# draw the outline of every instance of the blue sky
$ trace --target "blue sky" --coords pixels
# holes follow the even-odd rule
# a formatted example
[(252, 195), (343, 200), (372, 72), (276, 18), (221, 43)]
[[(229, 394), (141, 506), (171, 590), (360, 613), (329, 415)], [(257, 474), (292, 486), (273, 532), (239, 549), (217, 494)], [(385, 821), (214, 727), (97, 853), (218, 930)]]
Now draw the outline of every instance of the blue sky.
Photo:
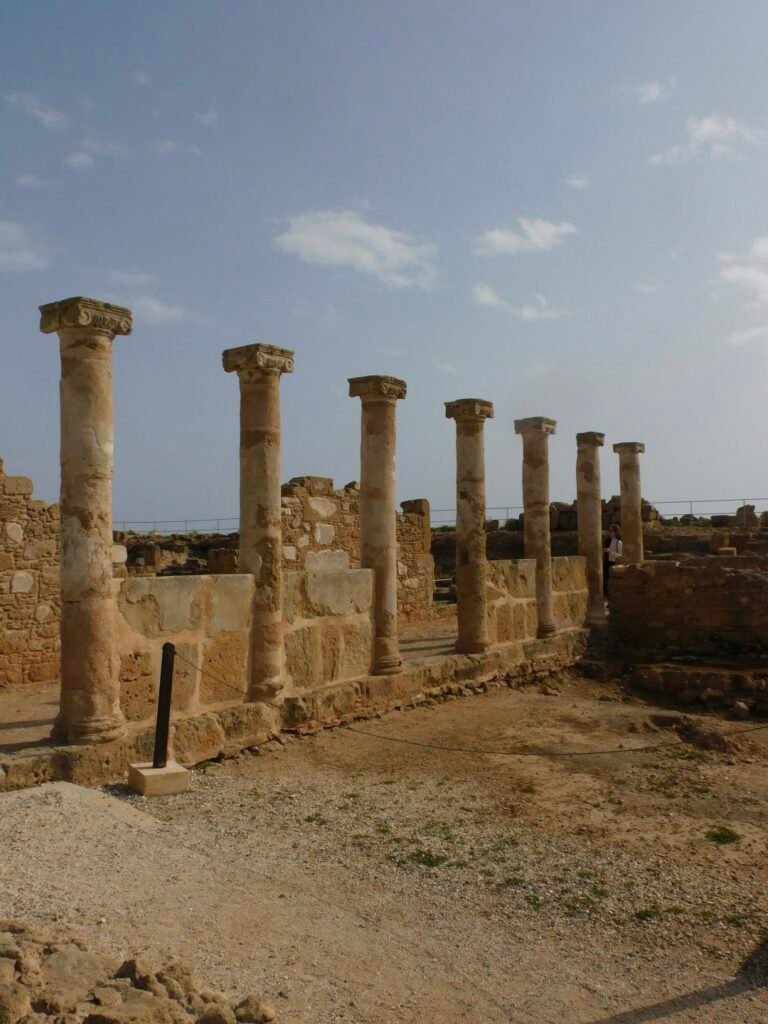
[(486, 427), (489, 505), (519, 503), (521, 442), (513, 432), (513, 418), (543, 414), (559, 421), (551, 446), (552, 499), (573, 498), (576, 431), (605, 431), (603, 470), (606, 495), (618, 490), (613, 441), (644, 440), (644, 494), (650, 499), (766, 496), (764, 443), (768, 348), (768, 73), (762, 41), (768, 36), (768, 7), (761, 0), (648, 2), (361, 0), (258, 2), (31, 0), (0, 6), (0, 450), (7, 471), (31, 475), (39, 495), (54, 500), (58, 487), (58, 358), (55, 339), (37, 333), (37, 305), (78, 293), (122, 303), (135, 310), (135, 334), (115, 341), (116, 451), (115, 520), (178, 519), (236, 514), (238, 385), (220, 367), (223, 348), (259, 341), (296, 349), (296, 373), (283, 379), (284, 475), (332, 475), (340, 485), (358, 476), (359, 401), (346, 398), (347, 376), (383, 372), (406, 378), (410, 394), (399, 406), (399, 497), (429, 496), (436, 508), (454, 505), (454, 424), (444, 419), (443, 401), (472, 396), (493, 400), (497, 416)]

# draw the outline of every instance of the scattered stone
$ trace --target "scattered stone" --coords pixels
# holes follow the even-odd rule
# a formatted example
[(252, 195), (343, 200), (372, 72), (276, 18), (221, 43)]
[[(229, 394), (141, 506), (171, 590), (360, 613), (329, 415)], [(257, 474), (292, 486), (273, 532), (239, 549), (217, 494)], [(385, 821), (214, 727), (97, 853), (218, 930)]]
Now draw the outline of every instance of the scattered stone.
[(731, 710), (736, 718), (743, 719), (749, 718), (750, 714), (750, 709), (747, 704), (741, 701), (736, 701), (733, 705)]
[(29, 994), (27, 990), (19, 984), (12, 983), (0, 985), (0, 1024), (15, 1024), (30, 1013), (31, 1009)]
[(275, 1018), (276, 1010), (272, 1004), (263, 1000), (259, 993), (251, 993), (238, 1004), (235, 1010), (235, 1016), (238, 1024), (267, 1024)]

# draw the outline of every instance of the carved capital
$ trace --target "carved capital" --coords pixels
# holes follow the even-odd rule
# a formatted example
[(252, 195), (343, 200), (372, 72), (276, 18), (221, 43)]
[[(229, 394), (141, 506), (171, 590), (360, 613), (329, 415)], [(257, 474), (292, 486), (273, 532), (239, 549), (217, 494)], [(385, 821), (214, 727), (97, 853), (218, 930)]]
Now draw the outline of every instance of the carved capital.
[(577, 433), (576, 438), (578, 447), (600, 447), (604, 446), (605, 433), (589, 431), (585, 432)]
[(72, 297), (60, 301), (40, 306), (40, 329), (42, 333), (52, 333), (67, 329), (84, 329), (103, 334), (108, 334), (113, 338), (118, 335), (129, 335), (132, 331), (132, 314), (129, 309), (85, 297)]
[(445, 403), (445, 414), (446, 418), (458, 420), (481, 421), (494, 417), (493, 404), (489, 401), (472, 398), (467, 398)]
[(406, 381), (390, 376), (373, 375), (353, 378), (349, 378), (349, 397), (359, 397), (364, 401), (368, 399), (389, 399), (393, 401), (406, 398), (407, 386)]
[(619, 455), (627, 453), (639, 454), (645, 452), (645, 447), (644, 443), (638, 442), (622, 442), (613, 445), (613, 451)]
[(535, 434), (550, 435), (556, 433), (556, 421), (545, 417), (530, 417), (514, 421), (515, 433), (520, 435), (531, 434)]
[(289, 350), (266, 344), (254, 344), (225, 350), (222, 354), (223, 369), (227, 372), (237, 372), (240, 379), (246, 383), (257, 383), (266, 375), (278, 375), (294, 372), (294, 352)]

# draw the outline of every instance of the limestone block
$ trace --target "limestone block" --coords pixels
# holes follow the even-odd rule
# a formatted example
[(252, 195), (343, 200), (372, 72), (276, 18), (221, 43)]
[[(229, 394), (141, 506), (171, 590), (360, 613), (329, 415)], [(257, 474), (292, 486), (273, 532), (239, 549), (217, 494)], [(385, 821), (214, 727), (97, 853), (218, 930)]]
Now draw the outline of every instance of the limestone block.
[(335, 502), (326, 497), (307, 497), (304, 502), (304, 518), (308, 521), (315, 522), (332, 518), (337, 511), (337, 506)]
[[(177, 656), (174, 662), (174, 666), (171, 707), (173, 711), (187, 711), (197, 706), (198, 700), (198, 682), (200, 675), (197, 666), (201, 666), (202, 660), (199, 644), (192, 642), (175, 643)], [(159, 682), (160, 663), (158, 659), (157, 664), (156, 677)]]
[(296, 547), (300, 549), (306, 547), (309, 543), (309, 538), (306, 534), (302, 534), (297, 538), (296, 543)]
[(127, 547), (122, 544), (117, 544), (113, 543), (112, 548), (112, 561), (113, 565), (123, 565), (127, 563)]
[(211, 608), (210, 633), (248, 631), (250, 624), (254, 584), (253, 577), (247, 574), (230, 574), (210, 577), (212, 589), (211, 594)]
[(221, 635), (204, 643), (202, 669), (200, 684), (200, 702), (204, 705), (227, 702), (233, 702), (243, 698), (247, 690), (247, 670), (248, 636), (243, 633), (220, 634)]
[(497, 607), (496, 616), (496, 643), (505, 643), (516, 639), (514, 631), (514, 618), (512, 606), (509, 602), (505, 602)]
[(323, 625), (321, 632), (322, 660), (322, 674), (323, 682), (329, 682), (334, 680), (342, 673), (344, 642), (341, 628), (334, 625)]
[(146, 797), (151, 797), (175, 795), (185, 792), (190, 788), (190, 778), (189, 773), (184, 767), (173, 761), (168, 761), (164, 768), (153, 768), (151, 762), (133, 764), (129, 766), (128, 785), (135, 792)]
[(7, 495), (16, 495), (31, 496), (33, 492), (33, 484), (30, 478), (19, 476), (5, 476), (0, 481), (0, 489)]
[(320, 616), (337, 615), (341, 616), (370, 611), (372, 600), (373, 574), (371, 570), (349, 570), (329, 572), (307, 572), (305, 579), (306, 604), (307, 614)]
[(286, 623), (292, 623), (303, 616), (304, 612), (303, 594), (304, 574), (294, 571), (286, 571), (283, 577), (283, 618)]
[(54, 612), (50, 605), (46, 604), (39, 604), (35, 611), (35, 620), (38, 622), (44, 622), (49, 620), (53, 616)]
[(34, 586), (34, 577), (29, 573), (21, 571), (16, 571), (11, 578), (11, 586), (10, 588), (12, 593), (22, 594), (31, 592)]
[(323, 546), (327, 546), (333, 542), (335, 535), (335, 529), (331, 524), (316, 523), (314, 529), (313, 535), (316, 543)]
[(175, 723), (172, 734), (172, 748), (176, 760), (185, 765), (193, 764), (216, 757), (225, 749), (226, 739), (222, 726), (212, 713), (181, 719)]
[(286, 632), (284, 640), (285, 648), (286, 669), (297, 689), (316, 686), (323, 682), (322, 673), (321, 630), (319, 624), (311, 623)]
[(157, 697), (155, 677), (153, 672), (151, 652), (146, 649), (128, 652), (121, 655), (119, 671), (120, 693), (120, 704), (127, 720), (133, 722), (150, 720), (155, 714)]
[(5, 526), (6, 534), (10, 542), (17, 544), (22, 543), (24, 536), (23, 530), (20, 524), (13, 522), (8, 522)]
[(313, 551), (307, 553), (305, 561), (305, 569), (309, 572), (332, 572), (349, 570), (349, 554), (345, 551)]
[(344, 642), (344, 650), (341, 671), (341, 677), (347, 679), (369, 674), (372, 665), (373, 655), (373, 633), (371, 621), (368, 617), (359, 616), (356, 620), (342, 624), (342, 631)]
[(170, 577), (138, 577), (119, 580), (120, 585), (118, 603), (121, 614), (132, 629), (144, 636), (151, 637), (163, 633), (171, 633), (196, 628), (200, 620), (202, 591), (210, 577), (174, 576)]
[(282, 547), (282, 555), (285, 560), (290, 561), (295, 561), (297, 557), (297, 550), (295, 546), (287, 545)]

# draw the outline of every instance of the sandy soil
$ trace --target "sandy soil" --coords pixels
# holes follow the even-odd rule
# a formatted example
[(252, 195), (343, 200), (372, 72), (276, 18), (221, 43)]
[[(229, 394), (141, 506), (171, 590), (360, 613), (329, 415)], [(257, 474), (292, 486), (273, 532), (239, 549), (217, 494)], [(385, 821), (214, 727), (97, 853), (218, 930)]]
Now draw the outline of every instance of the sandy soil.
[[(720, 754), (684, 744), (642, 754), (629, 748), (675, 741), (669, 712), (623, 698), (613, 686), (572, 678), (555, 693), (502, 690), (400, 713), (310, 738), (270, 744), (271, 751), (197, 769), (190, 794), (148, 802), (114, 787), (100, 794), (61, 785), (0, 797), (0, 914), (30, 921), (55, 919), (75, 927), (93, 947), (119, 953), (148, 949), (156, 956), (181, 955), (202, 981), (237, 994), (259, 987), (279, 1005), (279, 1019), (317, 1024), (470, 1022), (474, 1024), (638, 1024), (645, 1021), (754, 1022), (768, 1019), (768, 905), (765, 899), (768, 729), (737, 741), (735, 750)], [(447, 747), (588, 752), (580, 757), (518, 756), (438, 750), (370, 735)], [(723, 731), (742, 730), (745, 724), (706, 718)]]

